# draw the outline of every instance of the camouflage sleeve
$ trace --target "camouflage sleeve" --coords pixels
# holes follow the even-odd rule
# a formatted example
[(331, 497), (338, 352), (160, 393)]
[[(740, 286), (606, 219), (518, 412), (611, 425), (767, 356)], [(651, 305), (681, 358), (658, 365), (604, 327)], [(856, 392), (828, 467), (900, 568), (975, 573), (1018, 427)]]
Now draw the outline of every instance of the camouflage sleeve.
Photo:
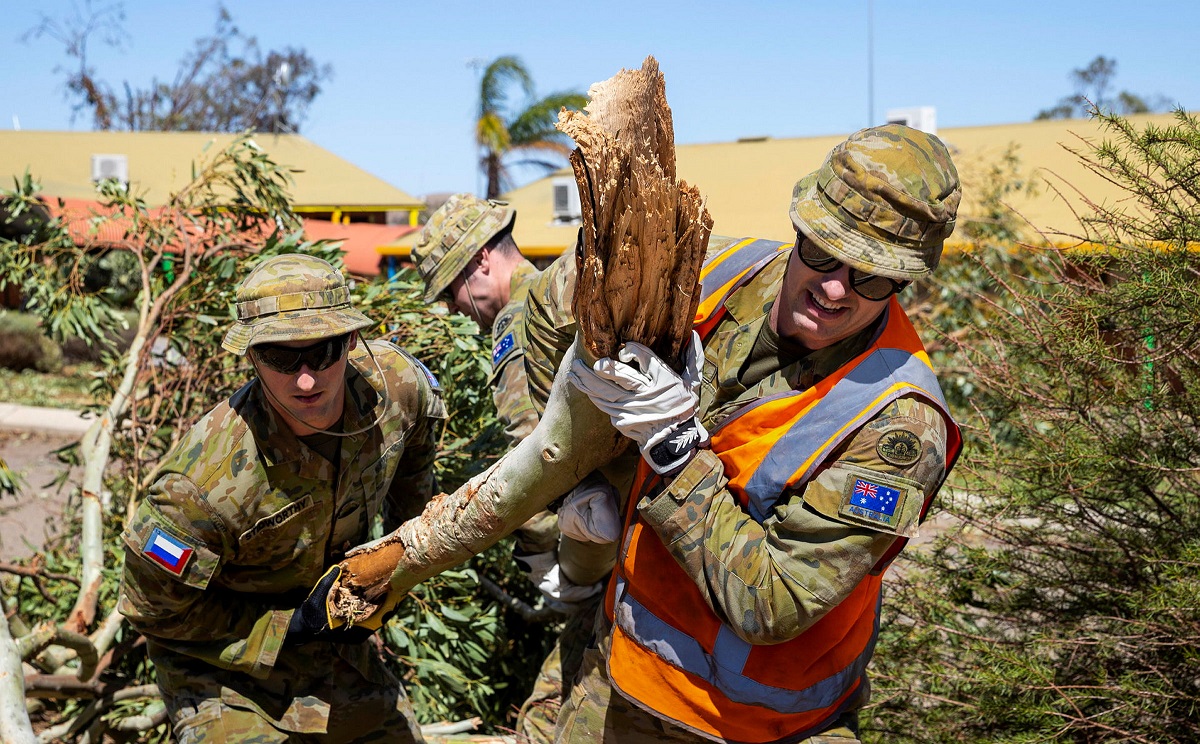
[(572, 309), (576, 278), (575, 260), (573, 254), (567, 254), (555, 260), (532, 284), (526, 302), (526, 315), (524, 327), (524, 370), (530, 398), (539, 416), (544, 410), (557, 369), (576, 335), (576, 325)]
[(220, 579), (222, 564), (230, 558), (232, 541), (223, 522), (208, 506), (203, 493), (185, 476), (167, 473), (152, 488), (124, 533), (126, 556), (119, 609), (137, 630), (176, 652), (200, 659), (215, 666), (264, 678), (272, 668), (283, 643), (294, 607), (303, 599), (223, 590)]
[(402, 453), (382, 508), (382, 521), (385, 534), (393, 531), (405, 521), (419, 515), (436, 491), (436, 481), (434, 469), (442, 423), (447, 416), (440, 387), (430, 371), (414, 358), (409, 357), (413, 361), (398, 375), (401, 379), (396, 386), (404, 391), (393, 404), (413, 420), (404, 437)]
[(537, 425), (539, 415), (530, 399), (522, 364), (523, 354), (515, 354), (503, 362), (501, 368), (494, 373), (493, 382), (493, 398), (499, 421), (503, 424), (508, 446), (513, 447), (529, 435)]
[[(833, 453), (808, 482), (784, 495), (761, 525), (749, 516), (728, 489), (721, 462), (711, 451), (702, 450), (662, 493), (639, 504), (638, 509), (699, 588), (710, 606), (745, 641), (761, 644), (779, 643), (796, 637), (844, 599), (872, 569), (898, 536), (915, 536), (924, 500), (944, 479), (945, 423), (935, 409), (915, 399), (900, 399), (886, 408)], [(868, 481), (895, 500), (889, 506), (870, 511), (856, 506), (858, 481)]]

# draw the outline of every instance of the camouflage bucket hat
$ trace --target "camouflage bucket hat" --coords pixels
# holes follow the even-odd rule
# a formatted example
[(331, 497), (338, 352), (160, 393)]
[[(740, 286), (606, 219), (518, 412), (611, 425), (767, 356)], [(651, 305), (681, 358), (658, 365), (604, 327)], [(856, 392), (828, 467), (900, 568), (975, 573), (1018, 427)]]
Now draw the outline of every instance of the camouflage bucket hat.
[(939, 263), (944, 242), (953, 232), (961, 191), (957, 172), (945, 145), (933, 135), (901, 125), (891, 124), (859, 131), (834, 148), (817, 171), (800, 180), (794, 187), (790, 215), (795, 228), (839, 260), (863, 271), (900, 280), (910, 280), (929, 275)]
[(374, 323), (351, 306), (349, 289), (343, 275), (327, 262), (311, 255), (289, 254), (271, 258), (259, 264), (243, 281), (236, 294), (236, 320), (226, 333), (222, 343), (224, 349), (238, 355), (244, 355), (249, 347), (257, 344), (322, 339), (372, 327)]
[(482, 200), (468, 193), (452, 195), (429, 219), (412, 250), (412, 257), (426, 288), (423, 300), (431, 304), (466, 267), (474, 255), (496, 236), (510, 229), (515, 219), (516, 211), (503, 202), (492, 200)]

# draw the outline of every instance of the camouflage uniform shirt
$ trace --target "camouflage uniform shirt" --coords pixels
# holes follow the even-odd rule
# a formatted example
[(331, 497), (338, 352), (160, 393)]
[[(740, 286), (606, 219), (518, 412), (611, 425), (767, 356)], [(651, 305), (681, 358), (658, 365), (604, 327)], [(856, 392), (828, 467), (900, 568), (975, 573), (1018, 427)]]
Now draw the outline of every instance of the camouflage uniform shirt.
[[(928, 494), (944, 478), (946, 427), (939, 413), (921, 400), (902, 398), (889, 405), (835, 449), (808, 481), (782, 495), (762, 524), (751, 519), (727, 488), (722, 463), (712, 451), (702, 449), (662, 492), (639, 503), (639, 511), (695, 583), (714, 612), (745, 641), (762, 644), (779, 643), (797, 636), (843, 600), (860, 582), (899, 535), (915, 536), (923, 498), (910, 498), (898, 507), (898, 522), (893, 532), (853, 523), (838, 516), (846, 479), (855, 467), (868, 470), (884, 485), (902, 483)], [(821, 350), (791, 358), (782, 353), (775, 369), (757, 381), (738, 378), (761, 332), (779, 290), (790, 251), (784, 251), (726, 301), (728, 313), (706, 339), (700, 408), (702, 421), (710, 430), (747, 404), (774, 393), (807, 388), (863, 352), (880, 329), (885, 318), (856, 335)], [(889, 445), (898, 441), (910, 446), (902, 454)], [(713, 237), (711, 250), (723, 247), (721, 239)]]
[(291, 615), (330, 565), (340, 560), (347, 549), (371, 539), (375, 515), (380, 515), (387, 532), (421, 511), (433, 492), (437, 429), (445, 414), (438, 383), (421, 364), (389, 342), (370, 343), (378, 368), (361, 345), (349, 355), (343, 431), (368, 430), (341, 440), (337, 463), (325, 459), (297, 439), (268, 404), (259, 381), (252, 381), (201, 419), (165, 460), (156, 482), (125, 531), (126, 559), (121, 611), (145, 637), (171, 717), (203, 701), (217, 699), (231, 707), (252, 710), (282, 730), (307, 733), (324, 732), (331, 713), (346, 696), (385, 695), (400, 684), (383, 666), (369, 643), (283, 645)]
[(499, 419), (504, 426), (509, 445), (513, 446), (525, 438), (537, 426), (538, 414), (531, 401), (524, 377), (525, 302), (531, 286), (540, 273), (532, 263), (524, 260), (514, 271), (510, 280), (510, 299), (497, 315), (493, 325), (492, 371), (489, 382), (493, 390), (493, 397)]

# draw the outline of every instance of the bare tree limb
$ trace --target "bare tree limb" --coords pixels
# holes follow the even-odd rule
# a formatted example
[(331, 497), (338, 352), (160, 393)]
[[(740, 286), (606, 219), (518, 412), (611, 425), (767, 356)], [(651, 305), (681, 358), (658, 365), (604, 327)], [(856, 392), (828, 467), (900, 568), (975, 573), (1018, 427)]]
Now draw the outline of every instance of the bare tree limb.
[(7, 618), (0, 612), (0, 740), (8, 744), (35, 744), (36, 740), (25, 706), (25, 687), (20, 655), (10, 633)]

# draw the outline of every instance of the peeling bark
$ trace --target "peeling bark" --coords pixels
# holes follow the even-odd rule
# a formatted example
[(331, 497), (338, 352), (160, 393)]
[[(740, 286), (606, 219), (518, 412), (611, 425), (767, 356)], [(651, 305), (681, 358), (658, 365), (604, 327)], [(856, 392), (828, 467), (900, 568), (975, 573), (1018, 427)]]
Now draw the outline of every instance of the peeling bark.
[(462, 562), (498, 541), (600, 466), (605, 465), (627, 445), (604, 414), (566, 380), (566, 372), (576, 357), (590, 364), (601, 356), (612, 356), (625, 341), (639, 341), (677, 368), (690, 335), (698, 295), (695, 290), (712, 222), (696, 189), (676, 180), (671, 118), (658, 65), (651, 56), (638, 71), (623, 70), (610, 80), (592, 86), (586, 114), (562, 111), (559, 128), (574, 137), (579, 147), (571, 156), (583, 208), (583, 233), (574, 306), (580, 332), (559, 369), (543, 416), (533, 432), (489, 469), (452, 494), (435, 497), (422, 514), (383, 539), (356, 549), (341, 563), (343, 574), (331, 593), (331, 612), (347, 622), (361, 622), (378, 608), (393, 604), (416, 584)]

